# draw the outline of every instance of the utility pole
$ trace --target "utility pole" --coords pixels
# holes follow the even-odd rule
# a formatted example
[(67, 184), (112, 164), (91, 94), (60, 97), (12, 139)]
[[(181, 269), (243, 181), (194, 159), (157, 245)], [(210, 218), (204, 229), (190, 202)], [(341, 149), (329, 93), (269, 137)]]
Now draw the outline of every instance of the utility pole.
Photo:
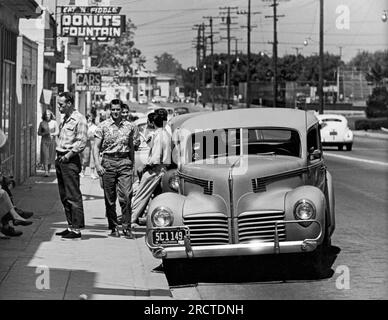
[(273, 40), (273, 89), (273, 107), (276, 108), (277, 106), (278, 88), (278, 84), (277, 57), (278, 59), (277, 47), (278, 43), (277, 38), (277, 23), (278, 17), (284, 17), (284, 15), (277, 15), (277, 7), (278, 5), (277, 0), (273, 0), (273, 5), (269, 5), (273, 7), (273, 16), (264, 16), (267, 18), (273, 17), (273, 27), (274, 31)]
[(197, 35), (196, 55), (196, 61), (195, 80), (195, 101), (196, 105), (198, 102), (198, 98), (199, 80), (199, 72), (200, 58), (200, 54), (201, 44), (200, 46), (201, 40), (201, 26), (198, 26)]
[(227, 56), (228, 54), (227, 63), (227, 109), (230, 109), (230, 66), (231, 68), (230, 59), (230, 40), (231, 42), (230, 35), (230, 26), (231, 22), (230, 13), (230, 7), (228, 7), (227, 22)]
[(247, 75), (246, 82), (247, 80), (246, 95), (246, 108), (250, 108), (251, 98), (251, 74), (250, 70), (251, 56), (251, 32), (253, 27), (258, 27), (256, 26), (252, 26), (251, 23), (251, 15), (254, 14), (259, 14), (262, 12), (251, 12), (251, 0), (248, 0), (248, 10), (246, 11), (241, 11), (237, 13), (242, 14), (246, 14), (247, 16), (247, 69)]
[(337, 47), (339, 48), (339, 64), (337, 68), (337, 101), (339, 101), (340, 97), (340, 67), (342, 56), (342, 46)]
[(248, 0), (248, 8), (247, 29), (247, 85), (246, 104), (246, 108), (250, 108), (251, 93), (250, 72), (251, 51), (251, 0)]
[(231, 10), (235, 10), (239, 7), (229, 7), (231, 6), (227, 7), (219, 8), (222, 10), (227, 10), (226, 22), (227, 28), (227, 95), (226, 93), (227, 99), (227, 108), (231, 110), (230, 101), (230, 93), (231, 85), (230, 87), (231, 79), (231, 59), (230, 55), (231, 47), (230, 49), (231, 43), (230, 45), (231, 39), (231, 35), (230, 35), (232, 22), (231, 21)]
[(202, 32), (202, 70), (202, 84), (204, 89), (206, 86), (206, 65), (203, 63), (205, 63), (206, 55), (206, 44), (205, 29), (205, 25), (203, 22), (201, 26)]
[(319, 86), (318, 90), (319, 98), (319, 114), (323, 114), (324, 110), (324, 102), (323, 83), (324, 79), (323, 78), (324, 55), (324, 29), (323, 31), (324, 25), (324, 11), (323, 13), (324, 5), (324, 0), (320, 0), (320, 11), (319, 32)]
[(211, 16), (209, 20), (210, 27), (210, 31), (211, 57), (211, 73), (212, 97), (212, 108), (213, 112), (215, 110), (214, 91), (214, 48), (213, 29), (213, 20)]
[(304, 48), (300, 47), (291, 47), (296, 50), (296, 56), (300, 55), (299, 54), (299, 50), (302, 50)]
[(214, 112), (215, 108), (215, 83), (214, 56), (214, 34), (219, 32), (214, 32), (213, 29), (213, 19), (221, 18), (219, 17), (205, 16), (204, 19), (209, 19), (209, 23), (210, 35), (207, 37), (210, 38), (211, 64), (211, 84), (212, 90), (211, 88), (212, 109)]

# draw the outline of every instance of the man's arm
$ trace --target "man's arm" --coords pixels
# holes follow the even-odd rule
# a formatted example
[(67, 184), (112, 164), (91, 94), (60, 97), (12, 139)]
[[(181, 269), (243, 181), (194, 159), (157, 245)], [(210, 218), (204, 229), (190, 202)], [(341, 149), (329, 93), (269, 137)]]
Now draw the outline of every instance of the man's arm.
[(102, 139), (98, 137), (95, 137), (93, 149), (92, 151), (94, 156), (95, 161), (95, 165), (97, 173), (101, 176), (105, 173), (105, 170), (101, 164), (100, 152), (102, 141)]
[(156, 164), (160, 164), (160, 161), (162, 149), (162, 142), (159, 134), (157, 134), (152, 138), (154, 139), (151, 150), (151, 153), (147, 164), (150, 165)]
[(141, 139), (139, 130), (138, 126), (134, 125), (133, 126), (133, 147), (135, 151), (137, 151), (141, 143)]

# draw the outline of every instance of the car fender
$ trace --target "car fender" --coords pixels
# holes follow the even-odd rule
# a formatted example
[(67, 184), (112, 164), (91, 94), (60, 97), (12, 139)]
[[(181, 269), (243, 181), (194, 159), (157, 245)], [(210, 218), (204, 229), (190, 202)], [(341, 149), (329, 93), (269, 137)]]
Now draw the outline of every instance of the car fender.
[(326, 176), (327, 184), (327, 188), (326, 186), (327, 192), (327, 201), (329, 202), (327, 206), (329, 210), (328, 215), (328, 222), (327, 220), (329, 235), (331, 236), (333, 233), (335, 229), (335, 197), (334, 192), (333, 181), (331, 173), (328, 170)]
[(184, 203), (186, 199), (186, 196), (171, 192), (167, 192), (159, 195), (152, 200), (149, 206), (147, 217), (147, 227), (149, 228), (153, 227), (151, 220), (151, 215), (154, 210), (158, 207), (167, 207), (172, 211), (174, 216), (174, 220), (173, 225), (182, 225), (182, 215)]
[[(297, 202), (303, 199), (308, 200), (315, 206), (316, 211), (316, 215), (314, 219), (320, 223), (322, 228), (322, 236), (319, 240), (320, 243), (323, 239), (326, 220), (325, 215), (326, 201), (323, 193), (318, 187), (308, 185), (298, 187), (286, 193), (284, 201), (285, 213), (285, 220), (296, 220), (294, 213), (294, 209)], [(288, 241), (299, 240), (307, 238), (311, 239), (317, 237), (320, 231), (319, 224), (313, 223), (306, 227), (296, 223), (286, 224), (287, 239)]]

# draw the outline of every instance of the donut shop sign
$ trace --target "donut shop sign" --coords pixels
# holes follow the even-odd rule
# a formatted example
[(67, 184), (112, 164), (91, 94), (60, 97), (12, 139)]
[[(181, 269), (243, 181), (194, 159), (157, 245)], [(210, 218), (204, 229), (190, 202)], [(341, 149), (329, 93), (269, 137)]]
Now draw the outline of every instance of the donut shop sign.
[(119, 14), (121, 7), (89, 7), (68, 6), (64, 7), (60, 7), (61, 11), (61, 37), (79, 37), (89, 39), (115, 38), (120, 37), (125, 30), (125, 15), (121, 15)]

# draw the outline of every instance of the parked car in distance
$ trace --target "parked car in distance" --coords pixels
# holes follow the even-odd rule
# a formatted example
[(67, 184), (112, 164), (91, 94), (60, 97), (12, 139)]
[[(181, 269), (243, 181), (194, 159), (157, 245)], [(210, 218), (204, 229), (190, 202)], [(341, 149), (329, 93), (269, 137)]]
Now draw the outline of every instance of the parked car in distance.
[(139, 95), (138, 102), (140, 104), (147, 104), (148, 102), (148, 97), (144, 95)]
[(174, 110), (174, 115), (180, 115), (189, 113), (189, 109), (186, 107), (176, 107)]
[(253, 108), (201, 113), (192, 113), (178, 116), (171, 121), (177, 169), (174, 176), (170, 176), (169, 185), (176, 192), (165, 192), (154, 198), (150, 204), (147, 220), (146, 242), (154, 257), (163, 259), (163, 266), (176, 274), (185, 273), (185, 266), (193, 259), (201, 258), (253, 255), (298, 253), (308, 257), (312, 271), (321, 276), (325, 265), (324, 258), (335, 228), (334, 201), (332, 176), (325, 166), (319, 132), (319, 121), (313, 114), (298, 110), (277, 108)]
[(168, 98), (164, 96), (154, 96), (151, 101), (154, 103), (158, 103), (167, 102), (168, 100)]
[(347, 151), (351, 151), (353, 143), (353, 133), (348, 126), (348, 121), (344, 116), (335, 114), (320, 114), (316, 116), (319, 120), (321, 127), (321, 139), (323, 146), (337, 146), (338, 150), (342, 150), (345, 145)]

